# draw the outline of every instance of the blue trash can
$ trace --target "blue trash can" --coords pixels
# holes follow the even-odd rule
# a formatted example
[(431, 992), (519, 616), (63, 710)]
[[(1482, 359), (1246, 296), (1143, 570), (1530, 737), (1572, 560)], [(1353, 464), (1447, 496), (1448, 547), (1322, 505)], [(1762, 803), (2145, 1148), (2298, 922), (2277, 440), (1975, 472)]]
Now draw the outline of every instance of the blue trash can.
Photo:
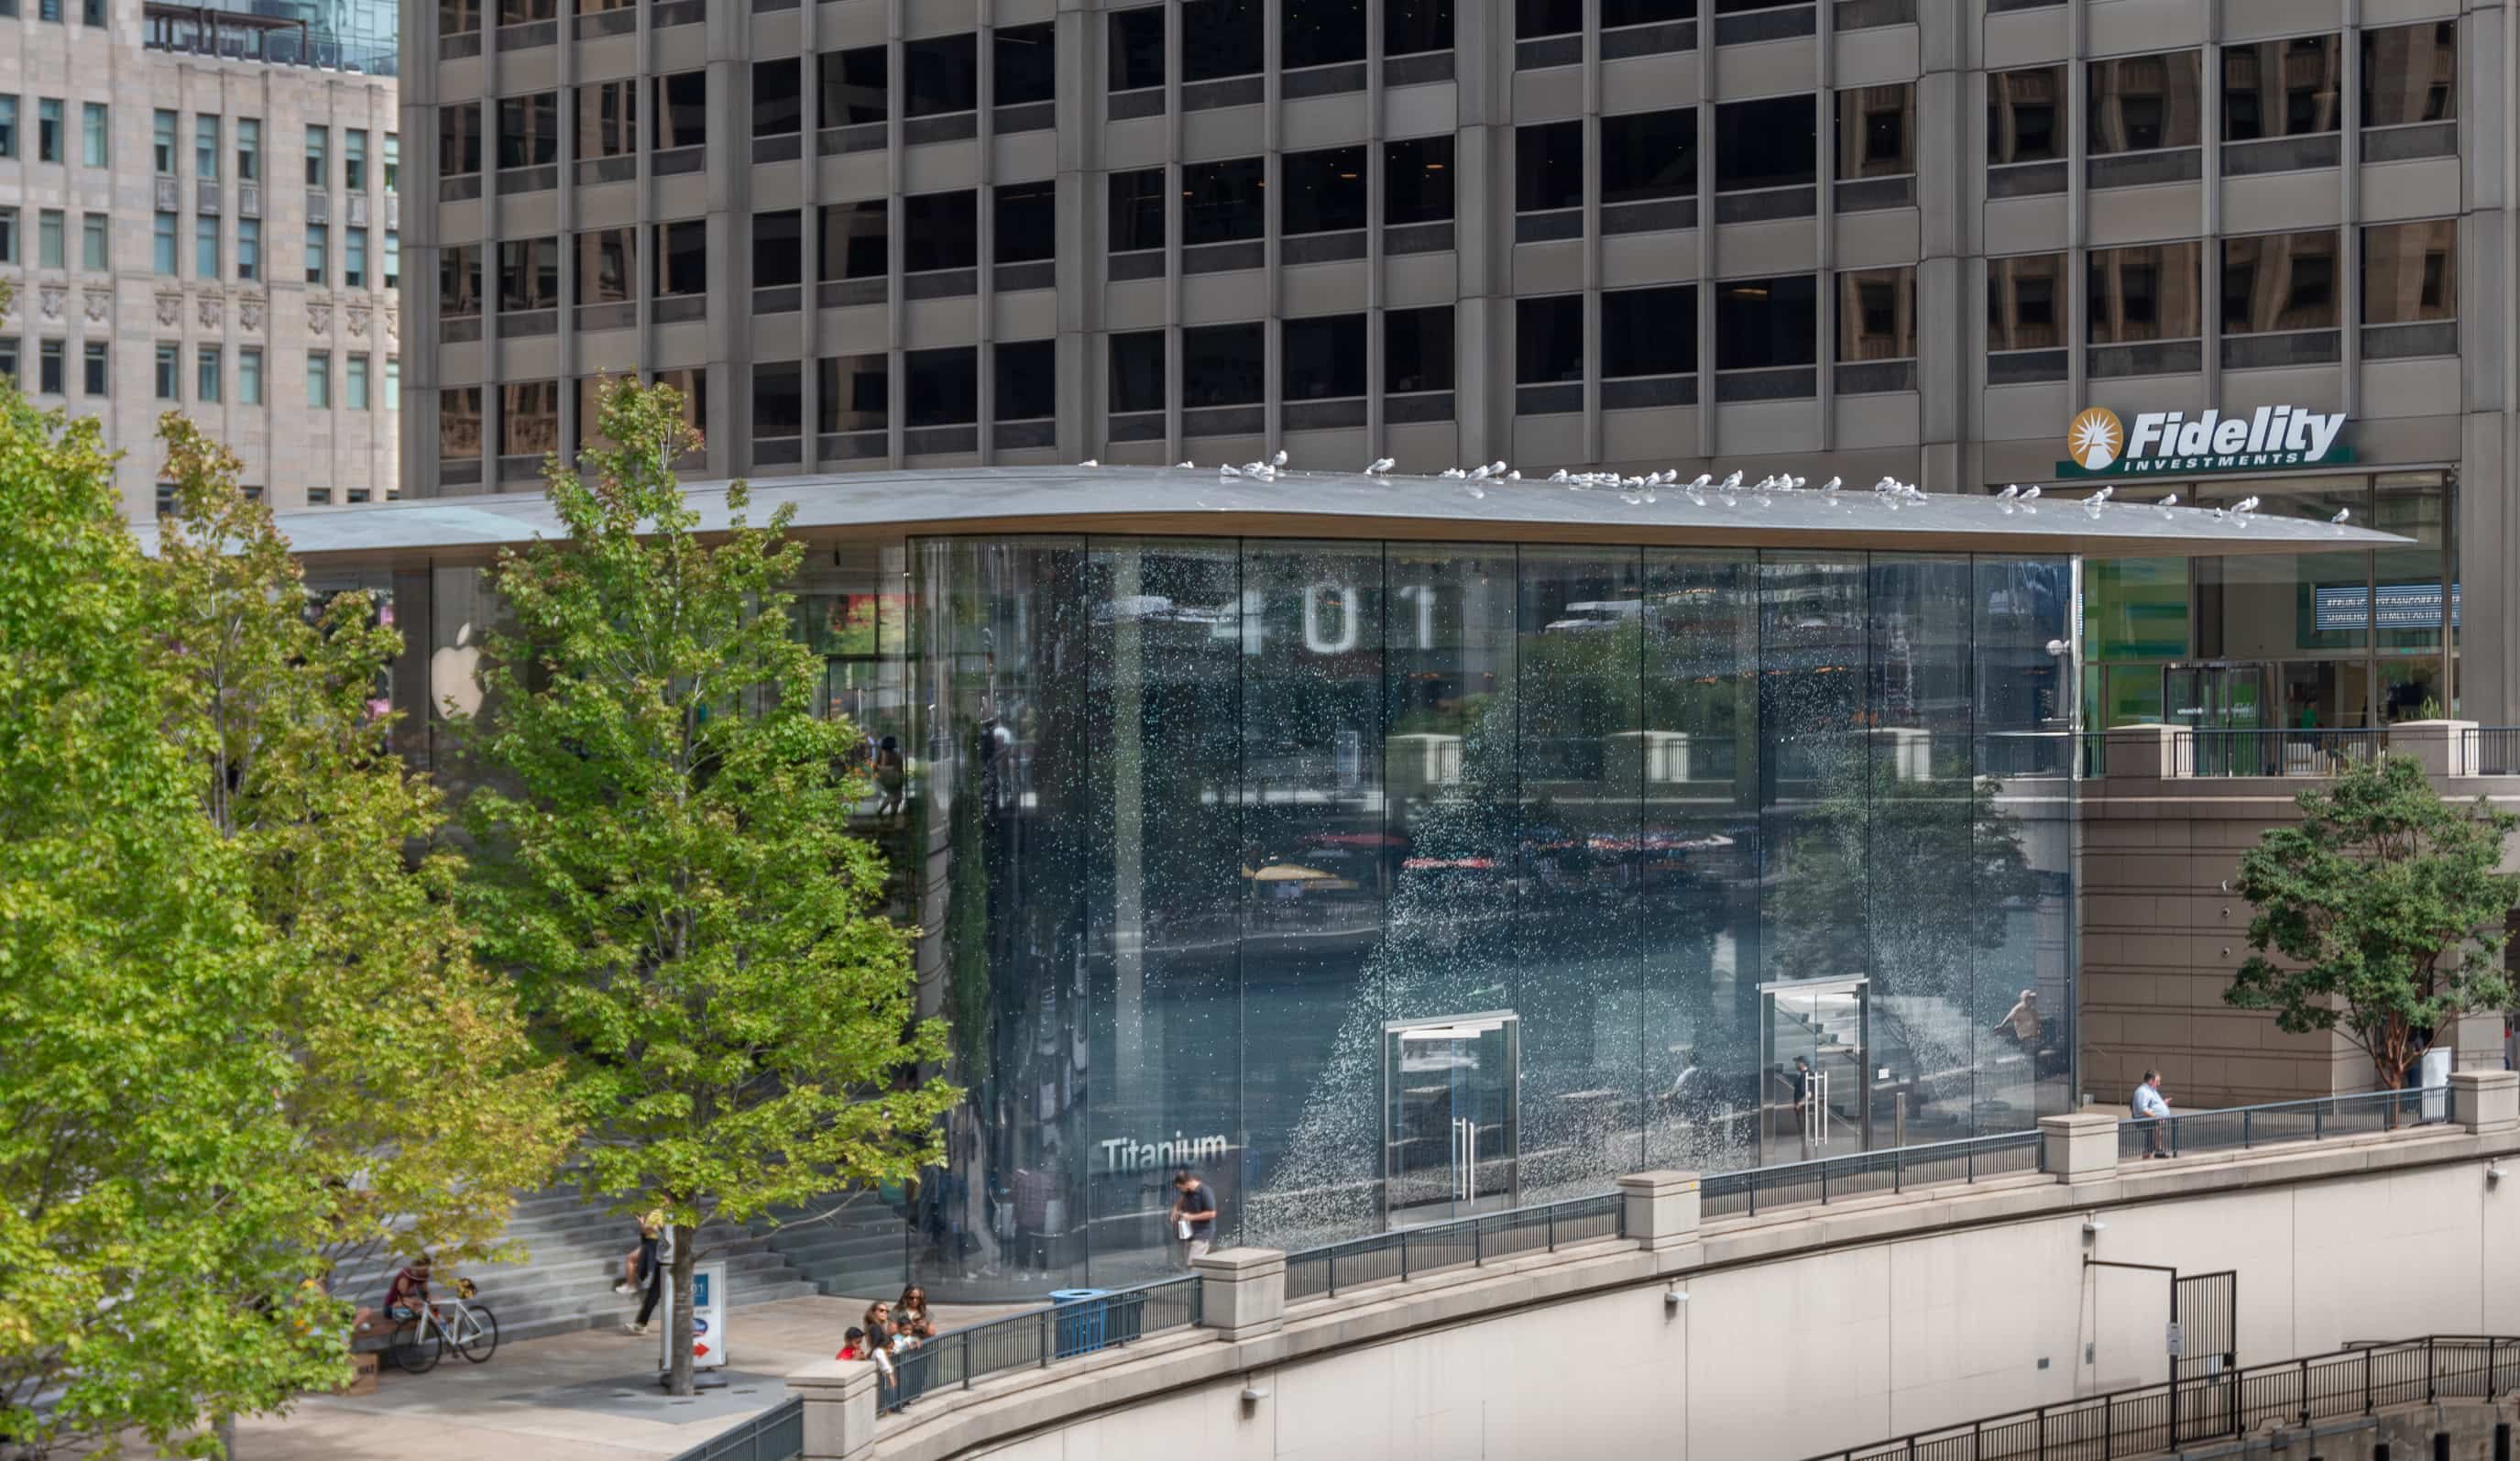
[(1089, 1353), (1103, 1347), (1107, 1341), (1108, 1291), (1095, 1288), (1054, 1290), (1048, 1297), (1058, 1306), (1055, 1317), (1054, 1358), (1061, 1359)]

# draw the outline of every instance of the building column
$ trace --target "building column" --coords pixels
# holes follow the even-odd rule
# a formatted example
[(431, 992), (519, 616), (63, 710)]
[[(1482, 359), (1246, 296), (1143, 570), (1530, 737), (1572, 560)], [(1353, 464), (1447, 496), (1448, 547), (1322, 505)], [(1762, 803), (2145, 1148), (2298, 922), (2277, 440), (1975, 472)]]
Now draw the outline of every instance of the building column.
[(2044, 1170), (2061, 1184), (2076, 1185), (2112, 1178), (2117, 1174), (2119, 1163), (2118, 1119), (2114, 1114), (2092, 1110), (2040, 1118)]
[(2509, 1132), (2520, 1128), (2520, 1073), (2495, 1070), (2453, 1072), (2451, 1077), (2453, 1120), (2470, 1133)]
[(788, 1387), (803, 1403), (803, 1461), (846, 1461), (871, 1454), (878, 1412), (878, 1368), (873, 1362), (832, 1360), (818, 1362), (788, 1377)]
[(1212, 1330), (1220, 1341), (1237, 1342), (1275, 1334), (1282, 1328), (1285, 1303), (1285, 1256), (1282, 1251), (1256, 1248), (1216, 1249), (1192, 1260), (1200, 1281), (1201, 1327)]
[(2180, 727), (2145, 724), (2106, 727), (2106, 776), (2113, 779), (2175, 779), (2193, 776), (2193, 741), (2183, 737)]
[(1655, 1170), (1623, 1175), (1615, 1182), (1624, 1202), (1625, 1235), (1649, 1252), (1693, 1245), (1698, 1241), (1700, 1218), (1700, 1175), (1694, 1171)]

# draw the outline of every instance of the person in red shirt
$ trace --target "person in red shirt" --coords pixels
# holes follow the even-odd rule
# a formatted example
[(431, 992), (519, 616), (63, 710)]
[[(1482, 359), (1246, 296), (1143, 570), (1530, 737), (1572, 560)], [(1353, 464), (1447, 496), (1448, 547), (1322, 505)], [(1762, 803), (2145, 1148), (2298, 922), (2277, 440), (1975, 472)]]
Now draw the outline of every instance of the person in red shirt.
[(858, 1327), (851, 1327), (844, 1334), (844, 1345), (835, 1357), (844, 1361), (859, 1361), (872, 1359), (872, 1355), (866, 1344), (865, 1330)]
[(391, 1282), (384, 1305), (386, 1316), (397, 1324), (420, 1318), (433, 1310), (428, 1294), (432, 1262), (425, 1253), (398, 1272)]

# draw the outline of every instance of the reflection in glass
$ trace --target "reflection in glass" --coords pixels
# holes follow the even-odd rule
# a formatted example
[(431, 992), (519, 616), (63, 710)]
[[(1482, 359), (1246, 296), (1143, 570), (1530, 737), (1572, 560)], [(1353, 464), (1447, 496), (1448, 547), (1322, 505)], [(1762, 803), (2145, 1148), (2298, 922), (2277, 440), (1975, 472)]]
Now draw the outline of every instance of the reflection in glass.
[(2097, 61), (2090, 63), (2088, 100), (2089, 152), (2094, 156), (2139, 151), (2198, 146), (2200, 139), (2202, 54), (2196, 50)]
[(2456, 116), (2457, 68), (2457, 23), (2453, 21), (2437, 21), (2362, 31), (2362, 125), (2373, 127), (2450, 119)]
[(2092, 250), (2089, 254), (2089, 343), (2099, 344), (2188, 339), (2201, 335), (2199, 244), (2190, 242)]
[(1912, 83), (1905, 82), (1846, 89), (1836, 93), (1835, 176), (1841, 180), (1910, 174), (1914, 171), (1914, 107)]
[(2451, 218), (2364, 226), (2362, 232), (2362, 323), (2374, 325), (2455, 320), (2457, 312), (2457, 221)]
[(2229, 46), (2223, 48), (2223, 140), (2232, 142), (2336, 131), (2341, 126), (2340, 36), (2327, 34)]
[(1915, 356), (1915, 282), (1912, 264), (1889, 268), (1840, 271), (1836, 276), (1839, 295), (1837, 358), (1841, 361), (1897, 360)]
[(2063, 344), (2065, 256), (2061, 252), (1992, 257), (1988, 259), (1988, 348), (1993, 351), (2058, 347)]
[(2228, 239), (2222, 242), (2223, 263), (2222, 292), (2224, 333), (2231, 335), (2336, 328), (2338, 315), (2337, 236), (2331, 229)]
[(2060, 106), (2065, 84), (2062, 65), (1989, 72), (1989, 89), (1988, 162), (1999, 163), (2059, 160), (2064, 157), (2068, 139), (2061, 123)]

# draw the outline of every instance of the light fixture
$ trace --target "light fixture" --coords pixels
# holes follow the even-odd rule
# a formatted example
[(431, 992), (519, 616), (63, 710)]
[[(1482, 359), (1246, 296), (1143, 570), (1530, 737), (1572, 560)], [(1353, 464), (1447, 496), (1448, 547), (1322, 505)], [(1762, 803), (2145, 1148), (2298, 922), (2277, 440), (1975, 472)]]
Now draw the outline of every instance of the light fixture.
[(1689, 1294), (1675, 1282), (1666, 1292), (1664, 1299), (1667, 1310), (1676, 1312), (1681, 1306), (1689, 1301)]
[(2095, 1237), (2107, 1227), (2106, 1223), (2095, 1214), (2088, 1215), (2082, 1226), (2082, 1232), (2088, 1238)]
[(2486, 1176), (2490, 1186), (2498, 1184), (2506, 1177), (2507, 1173), (2504, 1168), (2498, 1164), (2489, 1164), (2486, 1170)]
[(1271, 1392), (1251, 1385), (1247, 1385), (1239, 1393), (1239, 1398), (1246, 1412), (1255, 1408), (1259, 1402), (1270, 1397)]

